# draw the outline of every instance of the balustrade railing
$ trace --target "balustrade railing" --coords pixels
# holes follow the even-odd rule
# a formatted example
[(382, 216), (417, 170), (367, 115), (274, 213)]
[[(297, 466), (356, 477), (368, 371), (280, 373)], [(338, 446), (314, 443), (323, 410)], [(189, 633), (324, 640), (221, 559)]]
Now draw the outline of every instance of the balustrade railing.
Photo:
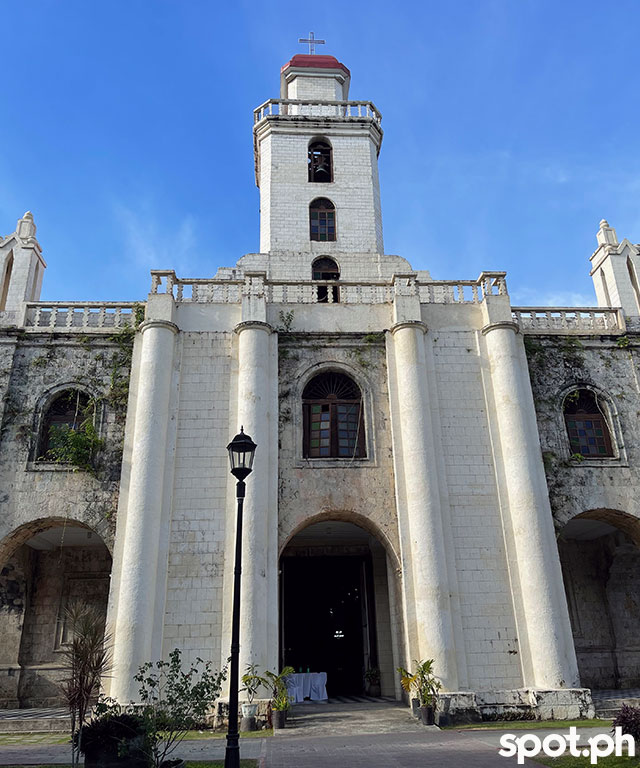
[(323, 117), (331, 117), (361, 119), (366, 118), (371, 119), (377, 123), (381, 123), (381, 115), (373, 103), (368, 101), (333, 101), (278, 99), (271, 99), (262, 104), (254, 110), (254, 122), (257, 123), (267, 117), (296, 117), (300, 116)]
[(478, 303), (483, 300), (485, 296), (498, 295), (506, 295), (506, 272), (483, 272), (477, 280), (441, 281), (418, 283), (418, 291), (421, 303), (436, 303), (440, 304), (455, 303)]
[(625, 321), (620, 310), (608, 308), (542, 307), (514, 307), (512, 310), (513, 318), (523, 332), (550, 333), (584, 332), (607, 333), (620, 333), (625, 331)]
[(212, 303), (238, 303), (241, 299), (241, 289), (244, 284), (244, 280), (223, 280), (192, 278), (181, 279), (176, 277), (175, 272), (171, 270), (151, 270), (152, 278), (151, 293), (171, 293), (177, 302)]
[(487, 295), (507, 295), (505, 272), (483, 272), (477, 280), (417, 282), (412, 274), (404, 275), (388, 281), (371, 281), (269, 280), (251, 275), (246, 280), (193, 279), (176, 277), (175, 272), (170, 270), (154, 270), (152, 274), (151, 293), (170, 293), (177, 302), (224, 303), (236, 303), (241, 301), (243, 295), (264, 291), (268, 302), (282, 304), (342, 303), (347, 304), (383, 304), (392, 303), (396, 294), (411, 294), (417, 292), (421, 303), (479, 303)]
[(389, 283), (371, 283), (340, 281), (298, 281), (294, 282), (280, 281), (269, 281), (265, 286), (267, 293), (267, 300), (272, 303), (305, 303), (381, 304), (393, 302), (394, 286)]
[(25, 327), (39, 329), (54, 329), (64, 331), (94, 331), (105, 330), (110, 331), (134, 326), (136, 322), (136, 308), (143, 305), (132, 303), (104, 302), (31, 302), (26, 305)]

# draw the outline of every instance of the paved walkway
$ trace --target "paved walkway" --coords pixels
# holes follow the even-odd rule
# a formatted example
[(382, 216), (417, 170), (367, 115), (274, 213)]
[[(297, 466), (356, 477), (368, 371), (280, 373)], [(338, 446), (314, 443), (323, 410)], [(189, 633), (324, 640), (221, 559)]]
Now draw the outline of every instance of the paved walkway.
[[(373, 704), (300, 704), (295, 707), (293, 716), (284, 730), (276, 732), (273, 738), (241, 739), (241, 757), (258, 759), (260, 768), (447, 768), (506, 768), (517, 765), (516, 758), (504, 758), (498, 755), (500, 731), (440, 730), (434, 727), (426, 728), (414, 719), (407, 708), (396, 703), (381, 702)], [(0, 747), (0, 765), (45, 763), (60, 764), (69, 763), (69, 746), (24, 746), (20, 747)], [(224, 759), (225, 739), (206, 739), (184, 742), (178, 748), (175, 754), (191, 760)], [(583, 729), (585, 737), (607, 731), (607, 726), (594, 729)], [(540, 738), (556, 730), (535, 730)], [(525, 765), (539, 768), (539, 764), (527, 761)]]

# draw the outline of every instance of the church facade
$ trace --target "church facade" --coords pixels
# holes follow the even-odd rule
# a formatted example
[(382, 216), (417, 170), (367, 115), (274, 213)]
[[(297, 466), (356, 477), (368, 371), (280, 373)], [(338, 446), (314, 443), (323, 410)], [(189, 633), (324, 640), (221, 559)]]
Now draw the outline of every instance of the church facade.
[(282, 68), (280, 96), (254, 110), (255, 169), (260, 195), (260, 249), (210, 278), (186, 279), (169, 270), (152, 271), (151, 293), (141, 304), (39, 302), (44, 265), (32, 214), (24, 214), (15, 232), (0, 241), (0, 339), (2, 407), (0, 438), (0, 706), (9, 707), (57, 704), (64, 646), (68, 638), (64, 607), (79, 599), (103, 608), (113, 648), (113, 670), (105, 689), (120, 700), (136, 699), (134, 675), (141, 664), (175, 649), (224, 665), (230, 645), (236, 495), (225, 447), (241, 425), (258, 445), (253, 472), (247, 480), (243, 545), (241, 663), (327, 672), (329, 695), (361, 695), (367, 669), (379, 669), (383, 696), (401, 697), (397, 668), (430, 657), (443, 686), (442, 709), (452, 716), (494, 716), (531, 710), (539, 717), (575, 717), (593, 714), (591, 690), (640, 686), (639, 524), (640, 392), (636, 355), (640, 336), (640, 250), (602, 221), (591, 263), (598, 308), (517, 308), (510, 303), (505, 272), (484, 272), (475, 280), (437, 280), (384, 250), (377, 161), (383, 139), (380, 114), (372, 103), (349, 101), (350, 70), (331, 56), (297, 55)]

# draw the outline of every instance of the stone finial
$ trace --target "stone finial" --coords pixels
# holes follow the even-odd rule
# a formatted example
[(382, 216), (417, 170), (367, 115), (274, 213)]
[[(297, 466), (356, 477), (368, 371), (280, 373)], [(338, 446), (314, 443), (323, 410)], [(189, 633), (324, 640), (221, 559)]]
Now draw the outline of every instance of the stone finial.
[(597, 241), (599, 245), (610, 245), (614, 246), (618, 244), (617, 236), (614, 228), (610, 227), (608, 222), (605, 218), (600, 221), (600, 227), (597, 236)]
[(27, 211), (22, 218), (18, 220), (16, 232), (19, 238), (25, 240), (36, 236), (36, 226), (34, 222), (33, 214), (29, 211)]

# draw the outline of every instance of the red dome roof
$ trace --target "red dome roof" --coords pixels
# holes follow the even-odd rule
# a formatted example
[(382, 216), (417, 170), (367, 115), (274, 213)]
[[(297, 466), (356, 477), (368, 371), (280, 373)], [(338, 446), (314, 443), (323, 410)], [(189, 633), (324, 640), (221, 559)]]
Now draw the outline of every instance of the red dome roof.
[(350, 75), (350, 71), (345, 65), (340, 63), (334, 56), (324, 55), (297, 54), (281, 68), (281, 73), (291, 67), (300, 68), (315, 68), (338, 69), (343, 70), (346, 74)]

